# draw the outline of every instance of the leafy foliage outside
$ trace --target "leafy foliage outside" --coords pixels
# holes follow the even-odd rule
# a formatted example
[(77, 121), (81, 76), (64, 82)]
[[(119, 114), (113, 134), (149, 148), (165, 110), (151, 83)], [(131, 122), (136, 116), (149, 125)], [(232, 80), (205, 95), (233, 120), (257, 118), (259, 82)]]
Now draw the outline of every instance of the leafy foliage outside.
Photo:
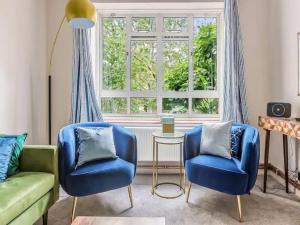
[[(194, 18), (194, 28), (192, 64), (193, 66), (193, 86), (194, 90), (216, 90), (217, 78), (217, 27), (214, 19), (202, 22), (201, 18)], [(103, 88), (106, 90), (126, 90), (126, 62), (127, 58), (126, 47), (126, 23), (125, 18), (104, 18), (103, 29), (104, 35), (103, 45), (104, 49), (103, 60)], [(130, 46), (130, 87), (131, 91), (157, 91), (157, 72), (158, 68), (157, 57), (158, 52), (156, 40), (151, 40), (151, 37), (144, 40), (137, 40), (131, 39)], [(189, 90), (189, 48), (188, 41), (182, 40), (177, 40), (167, 39), (163, 41), (163, 47), (162, 51), (163, 57), (162, 67), (163, 75), (163, 87), (164, 91), (170, 91), (185, 92)], [(150, 98), (140, 97), (140, 98), (130, 98), (130, 109), (131, 113), (157, 113), (157, 102), (155, 98)], [(192, 109), (194, 113), (211, 114), (218, 114), (218, 99), (210, 98), (192, 98)], [(163, 98), (162, 103), (163, 112), (182, 113), (188, 113), (188, 99), (182, 98)], [(110, 113), (127, 113), (127, 102), (126, 98), (102, 98), (102, 111)], [(173, 17), (166, 17), (163, 22), (165, 31), (170, 32), (183, 32), (187, 31), (187, 20), (183, 17), (171, 18)], [(138, 32), (151, 32), (156, 30), (154, 18), (148, 17), (135, 17), (132, 22), (132, 30)]]
[(156, 56), (157, 52), (156, 47), (156, 41), (132, 41), (131, 44), (131, 91), (147, 91), (156, 90), (156, 83), (157, 65), (156, 60), (157, 60)]
[(124, 90), (126, 82), (125, 83), (126, 77), (126, 22), (124, 18), (104, 18), (103, 23), (103, 47), (104, 51), (103, 52), (103, 88), (106, 90)]
[(164, 87), (166, 91), (187, 91), (188, 89), (189, 64), (188, 53), (189, 55), (188, 46), (188, 41), (176, 41), (172, 40), (170, 41), (164, 41), (164, 49), (163, 53), (164, 59)]
[(133, 17), (132, 20), (132, 31), (139, 32), (151, 32), (155, 31), (155, 21), (154, 17)]
[(156, 104), (157, 106), (156, 99), (154, 98), (131, 98), (130, 105), (131, 103), (130, 109), (131, 113), (156, 113), (157, 111)]
[(108, 113), (127, 113), (127, 99), (125, 98), (101, 98), (101, 107), (103, 111), (103, 112)]
[(218, 99), (214, 98), (195, 98), (192, 100), (192, 104), (193, 112), (205, 114), (214, 114), (218, 113)]
[(164, 23), (164, 31), (169, 32), (186, 32), (187, 30), (188, 25), (187, 18), (185, 17), (164, 17), (163, 21)]
[(217, 29), (216, 25), (212, 23), (208, 23), (207, 25), (203, 25), (197, 34), (195, 35), (194, 40), (193, 60), (194, 82), (194, 90), (216, 90), (217, 74)]
[(182, 98), (164, 98), (163, 101), (163, 112), (166, 113), (187, 113), (188, 109), (188, 99)]

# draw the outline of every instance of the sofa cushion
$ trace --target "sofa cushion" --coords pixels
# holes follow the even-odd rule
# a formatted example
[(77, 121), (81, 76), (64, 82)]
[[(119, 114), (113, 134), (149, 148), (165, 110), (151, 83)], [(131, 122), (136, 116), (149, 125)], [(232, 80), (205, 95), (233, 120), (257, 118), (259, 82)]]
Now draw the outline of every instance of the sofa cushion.
[(76, 166), (80, 166), (88, 162), (106, 159), (115, 159), (117, 158), (116, 154), (116, 150), (114, 142), (113, 127), (108, 127), (86, 128), (78, 127), (75, 131), (77, 137), (78, 147), (78, 161)]
[(223, 157), (229, 159), (231, 159), (231, 145), (230, 147), (231, 133), (232, 121), (228, 121), (228, 122), (217, 123), (203, 124), (202, 129), (200, 147), (200, 154), (208, 154)]
[(27, 137), (27, 133), (23, 133), (25, 134), (15, 135), (0, 135), (1, 138), (5, 139), (14, 139), (15, 143), (10, 160), (8, 169), (7, 174), (7, 176), (11, 176), (15, 174), (19, 171), (19, 160), (21, 153), (23, 149), (23, 146), (25, 142)]
[(241, 145), (242, 139), (244, 132), (245, 129), (243, 127), (233, 126), (231, 130), (231, 146), (232, 156), (239, 159), (241, 158)]
[(66, 182), (67, 190), (69, 190), (68, 194), (74, 196), (84, 196), (98, 193), (127, 186), (131, 183), (134, 177), (135, 173), (135, 166), (131, 163), (124, 160), (120, 158), (117, 159), (109, 160), (93, 162), (88, 163), (83, 165), (79, 167), (73, 172), (66, 176)]
[(248, 175), (240, 167), (240, 161), (235, 158), (228, 159), (221, 157), (209, 155), (201, 155), (186, 161), (186, 172), (190, 181), (199, 185), (226, 193), (236, 195), (240, 194), (244, 194), (247, 188), (248, 180)]
[(0, 224), (7, 224), (28, 208), (53, 188), (54, 184), (54, 175), (52, 174), (37, 172), (21, 172), (17, 174), (8, 178), (5, 182), (0, 184)]
[(0, 136), (0, 183), (2, 183), (6, 178), (10, 160), (14, 146), (15, 146), (15, 141), (12, 139), (2, 139)]

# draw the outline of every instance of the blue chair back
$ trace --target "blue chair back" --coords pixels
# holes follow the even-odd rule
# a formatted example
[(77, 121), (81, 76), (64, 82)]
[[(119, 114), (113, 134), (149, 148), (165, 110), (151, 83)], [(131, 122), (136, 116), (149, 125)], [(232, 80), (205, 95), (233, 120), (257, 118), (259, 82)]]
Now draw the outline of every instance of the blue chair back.
[(126, 129), (118, 125), (110, 123), (100, 122), (89, 122), (83, 123), (72, 124), (65, 127), (60, 130), (58, 137), (59, 159), (59, 174), (60, 180), (62, 185), (64, 185), (65, 176), (74, 171), (75, 169), (78, 158), (75, 129), (78, 127), (108, 127), (112, 126), (113, 128), (114, 140), (116, 149), (116, 153), (120, 158), (125, 160), (136, 165), (137, 161), (137, 154), (136, 137), (130, 132)]

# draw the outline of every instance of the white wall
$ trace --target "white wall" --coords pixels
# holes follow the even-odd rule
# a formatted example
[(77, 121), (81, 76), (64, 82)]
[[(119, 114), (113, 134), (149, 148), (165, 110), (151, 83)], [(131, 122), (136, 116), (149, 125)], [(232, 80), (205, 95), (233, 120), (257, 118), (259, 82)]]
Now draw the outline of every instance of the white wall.
[[(59, 129), (61, 128), (69, 122), (71, 103), (71, 91), (72, 69), (72, 30), (70, 26), (65, 22), (59, 35), (55, 49), (53, 60), (52, 75), (52, 143), (56, 145), (56, 140)], [(64, 16), (65, 5), (67, 4), (68, 0), (47, 0), (47, 15), (48, 34), (48, 51), (50, 52), (51, 47), (56, 33), (58, 29), (59, 25), (61, 21)]]
[[(300, 32), (300, 0), (270, 0), (269, 9), (270, 7), (270, 15), (269, 19), (271, 25), (269, 30), (270, 34), (269, 38), (271, 46), (269, 56), (271, 65), (270, 69), (272, 86), (271, 91), (271, 100), (276, 101), (281, 101), (290, 102), (292, 105), (292, 116), (296, 117), (300, 117), (300, 96), (297, 96), (298, 56), (297, 32)], [(270, 161), (278, 167), (282, 169), (283, 167), (282, 139), (280, 134), (272, 134), (271, 138), (270, 153)], [(290, 161), (290, 168), (295, 167), (295, 149), (295, 140), (290, 139), (289, 144), (290, 149), (289, 153)]]
[[(239, 0), (241, 23), (244, 40), (246, 69), (246, 79), (248, 98), (248, 105), (250, 116), (250, 124), (257, 125), (257, 116), (265, 114), (267, 102), (274, 101), (279, 101), (290, 102), (292, 105), (292, 117), (300, 117), (300, 98), (297, 94), (298, 74), (298, 59), (297, 32), (300, 32), (300, 0), (251, 0)], [(272, 133), (270, 147), (270, 162), (277, 167), (283, 170), (283, 161), (282, 136), (278, 133)], [(297, 142), (291, 138), (289, 140), (289, 147), (290, 169), (294, 170), (298, 162), (296, 150)], [(261, 161), (263, 163), (265, 132), (261, 129)]]
[[(271, 87), (272, 86), (270, 74), (269, 49), (269, 33), (268, 29), (269, 25), (269, 15), (268, 11), (269, 4), (269, 0), (239, 0), (240, 20), (243, 39), (246, 75), (245, 73), (247, 93), (247, 103), (249, 114), (249, 123), (257, 127), (258, 120), (258, 116), (266, 114), (266, 103), (270, 101)], [(261, 135), (261, 153), (260, 162), (263, 162), (264, 148), (264, 133), (260, 131)]]
[(0, 42), (0, 94), (1, 98), (0, 103), (0, 133), (12, 133), (29, 132), (28, 143), (45, 143), (47, 136), (47, 125), (46, 114), (47, 110), (45, 101), (46, 95), (46, 82), (45, 78), (46, 70), (46, 60), (47, 54), (46, 45), (47, 41), (46, 30), (46, 5), (44, 0), (19, 0), (15, 1), (7, 0), (2, 0), (0, 11), (0, 25), (1, 29)]

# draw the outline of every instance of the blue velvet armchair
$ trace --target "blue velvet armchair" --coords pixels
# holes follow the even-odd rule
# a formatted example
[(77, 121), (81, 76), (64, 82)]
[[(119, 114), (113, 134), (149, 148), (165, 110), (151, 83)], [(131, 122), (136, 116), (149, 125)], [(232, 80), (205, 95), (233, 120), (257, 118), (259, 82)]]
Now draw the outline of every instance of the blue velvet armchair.
[(242, 195), (250, 192), (256, 181), (259, 163), (260, 147), (259, 133), (256, 129), (248, 125), (242, 124), (236, 124), (232, 127), (240, 127), (244, 128), (244, 131), (240, 147), (239, 146), (240, 157), (233, 157), (229, 159), (211, 155), (199, 155), (201, 138), (202, 126), (197, 127), (186, 133), (184, 143), (184, 157), (186, 176), (189, 181), (189, 185), (186, 198), (186, 202), (188, 202), (192, 183), (195, 184), (228, 194), (237, 196), (239, 215), (240, 221), (242, 221), (242, 212), (240, 195)]
[[(70, 195), (74, 197), (72, 215), (72, 220), (74, 219), (77, 197), (85, 196), (125, 187), (128, 187), (128, 191), (131, 205), (132, 208), (133, 206), (131, 191), (131, 184), (135, 176), (137, 160), (137, 148), (136, 137), (126, 129), (120, 126), (108, 123), (82, 123), (78, 124), (73, 124), (65, 127), (60, 130), (58, 139), (59, 159), (59, 178), (62, 188)], [(113, 126), (114, 141), (118, 158), (111, 160), (104, 160), (91, 162), (75, 168), (78, 157), (75, 130), (78, 127), (108, 127)]]

